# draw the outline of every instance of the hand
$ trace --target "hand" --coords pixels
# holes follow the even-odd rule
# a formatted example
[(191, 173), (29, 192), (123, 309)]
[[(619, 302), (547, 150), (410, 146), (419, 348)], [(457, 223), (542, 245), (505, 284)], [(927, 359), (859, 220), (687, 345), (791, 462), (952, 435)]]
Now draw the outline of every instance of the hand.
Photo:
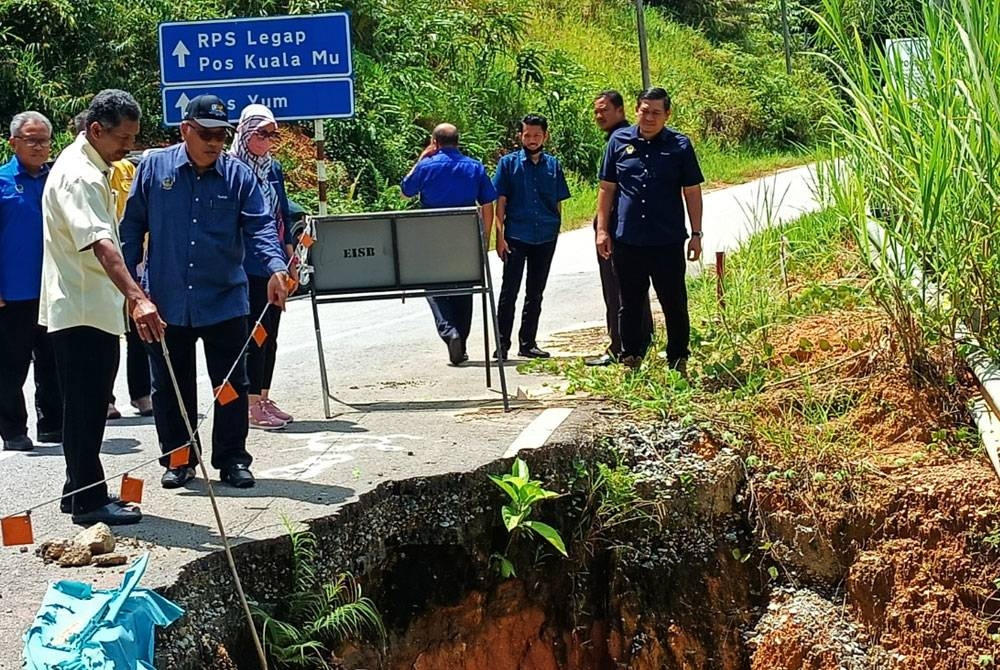
[(0, 308), (2, 308), (6, 306), (6, 304), (2, 298), (1, 296), (0, 299)]
[(610, 236), (606, 231), (598, 230), (596, 234), (596, 244), (599, 255), (603, 258), (606, 259), (610, 258), (612, 251), (612, 241)]
[(130, 315), (136, 326), (138, 336), (145, 342), (149, 343), (161, 341), (164, 336), (166, 324), (160, 317), (156, 306), (152, 301), (144, 297), (131, 302)]
[(289, 277), (287, 272), (282, 271), (272, 274), (269, 280), (267, 288), (268, 301), (284, 311), (287, 294), (287, 281)]
[(497, 240), (496, 247), (496, 252), (501, 261), (506, 261), (509, 254), (509, 249), (505, 239), (501, 237)]
[(423, 159), (433, 155), (438, 151), (438, 146), (436, 142), (432, 139), (430, 143), (423, 150), (416, 161), (418, 162)]
[(701, 257), (702, 249), (702, 238), (700, 235), (691, 237), (688, 242), (687, 255), (687, 261), (696, 261)]

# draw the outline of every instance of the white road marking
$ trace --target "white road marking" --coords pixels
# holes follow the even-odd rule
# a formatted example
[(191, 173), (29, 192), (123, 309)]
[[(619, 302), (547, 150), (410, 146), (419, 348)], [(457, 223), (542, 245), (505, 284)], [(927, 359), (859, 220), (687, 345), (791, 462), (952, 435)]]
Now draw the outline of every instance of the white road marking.
[(545, 410), (528, 425), (508, 448), (504, 454), (504, 458), (515, 456), (519, 451), (534, 449), (542, 446), (553, 432), (559, 427), (572, 412), (572, 408), (551, 408)]
[(377, 451), (388, 452), (404, 451), (403, 447), (396, 445), (394, 441), (402, 440), (419, 441), (421, 437), (404, 434), (392, 434), (383, 436), (342, 434), (328, 431), (320, 431), (310, 434), (288, 435), (291, 440), (306, 441), (304, 445), (281, 450), (283, 453), (303, 450), (317, 453), (301, 462), (270, 469), (260, 473), (258, 477), (297, 480), (312, 479), (331, 467), (354, 460), (349, 453), (364, 448), (371, 448)]

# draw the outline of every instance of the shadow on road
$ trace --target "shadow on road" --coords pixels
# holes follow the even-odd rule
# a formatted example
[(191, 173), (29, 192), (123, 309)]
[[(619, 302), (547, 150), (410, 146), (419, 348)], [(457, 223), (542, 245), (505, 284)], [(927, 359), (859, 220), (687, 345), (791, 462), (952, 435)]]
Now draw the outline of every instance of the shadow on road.
[[(216, 480), (212, 482), (214, 492), (217, 498), (239, 498), (252, 501), (258, 497), (267, 501), (273, 498), (283, 498), (316, 504), (326, 504), (333, 505), (342, 503), (355, 494), (355, 490), (333, 485), (326, 485), (294, 480), (282, 479), (258, 478), (256, 486), (249, 489), (235, 489)], [(199, 478), (194, 480), (178, 491), (178, 495), (185, 498), (194, 497), (208, 497), (207, 489), (203, 480)], [(247, 510), (256, 506), (247, 504)]]
[(366, 428), (358, 425), (354, 422), (336, 419), (321, 421), (323, 420), (310, 421), (296, 421), (288, 425), (284, 429), (275, 432), (275, 434), (304, 433), (311, 433), (326, 432), (347, 434), (369, 432)]

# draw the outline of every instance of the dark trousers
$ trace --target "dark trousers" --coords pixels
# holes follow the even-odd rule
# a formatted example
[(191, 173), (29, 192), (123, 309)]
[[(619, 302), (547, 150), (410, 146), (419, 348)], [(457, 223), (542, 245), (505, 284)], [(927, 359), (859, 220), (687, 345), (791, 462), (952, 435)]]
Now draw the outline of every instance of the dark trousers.
[[(619, 315), (621, 308), (621, 295), (618, 277), (614, 269), (614, 264), (611, 258), (604, 259), (598, 252), (597, 257), (604, 301), (606, 308), (606, 323), (610, 342), (607, 352), (616, 357), (621, 357), (623, 348), (619, 323)], [(642, 305), (641, 322), (641, 329), (652, 336), (654, 328), (653, 319), (647, 293)]]
[[(200, 328), (169, 325), (166, 329), (166, 343), (192, 429), (197, 426), (196, 341), (201, 338), (212, 388), (220, 386), (235, 360), (237, 363), (229, 380), (239, 397), (225, 405), (215, 402), (211, 465), (219, 469), (238, 464), (251, 465), (252, 459), (245, 447), (248, 430), (248, 382), (246, 374), (246, 360), (241, 350), (247, 335), (246, 317), (239, 317)], [(152, 398), (155, 423), (162, 453), (167, 452), (191, 441), (182, 416), (161, 345), (155, 342), (147, 345), (152, 369)], [(191, 448), (188, 465), (197, 465), (197, 457)], [(169, 467), (169, 458), (163, 457), (160, 461), (164, 467)]]
[(446, 342), (456, 337), (461, 338), (463, 344), (467, 339), (471, 331), (471, 326), (473, 310), (473, 295), (461, 295), (459, 296), (451, 296), (427, 298), (429, 304), (435, 320), (439, 336)]
[(58, 432), (62, 429), (62, 402), (55, 360), (50, 337), (44, 327), (38, 325), (38, 300), (6, 302), (6, 306), (0, 308), (0, 437), (5, 440), (27, 434), (27, 412), (23, 391), (30, 363), (34, 360), (35, 405), (37, 416), (37, 429), (39, 433)]
[(265, 389), (270, 389), (276, 361), (277, 341), (281, 312), (278, 307), (269, 305), (267, 291), (269, 278), (252, 275), (248, 275), (250, 312), (248, 319), (248, 327), (252, 329), (256, 323), (257, 318), (264, 312), (261, 323), (267, 334), (262, 347), (258, 347), (254, 340), (249, 344), (247, 354), (247, 373), (249, 381), (249, 394), (258, 395)]
[(497, 307), (500, 336), (500, 346), (505, 351), (510, 349), (517, 295), (520, 290), (526, 267), (527, 271), (524, 300), (518, 337), (520, 350), (530, 349), (537, 345), (536, 339), (544, 289), (546, 285), (557, 240), (539, 244), (529, 244), (516, 240), (506, 239), (508, 247), (508, 255), (504, 262), (501, 288)]
[(616, 242), (612, 258), (621, 288), (620, 326), (624, 356), (644, 356), (651, 342), (651, 335), (642, 327), (642, 311), (644, 302), (648, 307), (648, 291), (651, 280), (665, 317), (667, 334), (667, 359), (671, 364), (689, 355), (690, 329), (685, 278), (686, 263), (684, 243), (662, 246), (634, 246)]
[[(126, 335), (126, 372), (129, 395), (130, 400), (135, 401), (151, 394), (151, 375), (149, 358), (145, 345), (138, 336), (136, 324), (130, 318), (129, 329)], [(114, 404), (116, 399), (113, 393), (110, 397), (110, 403)]]
[(66, 463), (67, 477), (63, 494), (97, 482), (103, 482), (72, 496), (70, 506), (72, 513), (86, 513), (108, 503), (107, 485), (102, 481), (105, 475), (100, 459), (100, 452), (106, 423), (107, 401), (114, 383), (114, 374), (119, 361), (120, 337), (95, 328), (80, 326), (57, 331), (51, 334), (60, 384), (63, 392), (63, 450)]

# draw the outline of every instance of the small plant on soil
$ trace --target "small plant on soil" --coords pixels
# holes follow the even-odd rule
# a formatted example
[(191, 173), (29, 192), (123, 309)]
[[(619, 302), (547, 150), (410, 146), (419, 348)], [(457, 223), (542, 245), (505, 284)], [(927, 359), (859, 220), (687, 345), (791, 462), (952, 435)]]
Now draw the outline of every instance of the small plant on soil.
[(518, 535), (538, 535), (549, 543), (564, 556), (567, 556), (565, 544), (558, 531), (547, 524), (529, 518), (536, 503), (543, 500), (558, 497), (557, 493), (543, 488), (539, 480), (531, 480), (528, 466), (524, 460), (517, 457), (510, 473), (499, 476), (489, 475), (490, 480), (506, 493), (511, 502), (501, 507), (501, 516), (510, 536), (504, 553), (495, 553), (491, 558), (497, 565), (499, 572), (504, 579), (516, 575), (513, 564), (507, 556), (511, 544)]
[(317, 539), (311, 531), (294, 528), (286, 521), (292, 549), (293, 591), (277, 603), (252, 606), (254, 616), (259, 622), (266, 651), (278, 668), (338, 668), (334, 649), (348, 642), (376, 638), (381, 642), (385, 640), (385, 631), (380, 614), (372, 601), (362, 595), (361, 587), (350, 573), (340, 573), (331, 581), (323, 581), (317, 574)]

